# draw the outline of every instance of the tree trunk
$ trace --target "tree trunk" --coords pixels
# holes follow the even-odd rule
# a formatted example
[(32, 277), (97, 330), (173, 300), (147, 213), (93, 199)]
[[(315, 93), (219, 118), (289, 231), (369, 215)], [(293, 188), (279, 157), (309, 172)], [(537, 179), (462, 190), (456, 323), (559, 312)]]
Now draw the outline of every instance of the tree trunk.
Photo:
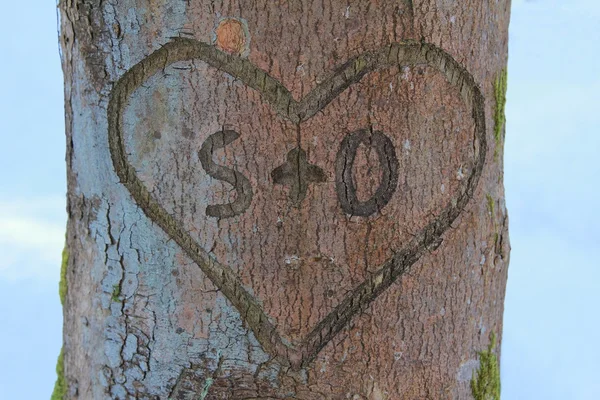
[(499, 390), (497, 352), (492, 336), (501, 334), (509, 249), (502, 177), (505, 73), (510, 0), (336, 1), (139, 1), (63, 0), (60, 5), (62, 58), (65, 77), (68, 183), (68, 217), (64, 345), (65, 399), (497, 399)]

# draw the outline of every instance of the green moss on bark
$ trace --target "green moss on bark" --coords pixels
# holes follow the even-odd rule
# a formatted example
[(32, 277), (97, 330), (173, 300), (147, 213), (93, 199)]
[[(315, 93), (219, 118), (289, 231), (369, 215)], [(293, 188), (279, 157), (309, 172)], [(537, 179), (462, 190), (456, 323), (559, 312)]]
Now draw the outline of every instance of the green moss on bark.
[(506, 122), (505, 111), (507, 84), (507, 69), (504, 68), (494, 82), (495, 109), (494, 112), (494, 135), (496, 146), (494, 154), (496, 158), (503, 140), (503, 130)]
[(115, 284), (114, 286), (113, 284), (113, 289), (111, 299), (115, 302), (120, 302), (120, 298), (119, 298), (121, 291), (120, 285), (119, 284)]
[(59, 295), (62, 306), (64, 304), (67, 292), (67, 286), (66, 277), (69, 255), (68, 248), (66, 243), (62, 253), (61, 272), (60, 271), (59, 291)]
[(489, 194), (486, 194), (486, 197), (488, 209), (491, 215), (492, 214), (493, 216), (494, 212), (494, 201), (493, 197)]
[(472, 394), (475, 400), (500, 400), (501, 385), (500, 382), (500, 369), (498, 359), (494, 351), (496, 335), (492, 333), (491, 340), (487, 350), (478, 353), (479, 355), (480, 366), (477, 372), (473, 377), (471, 381), (471, 388)]
[[(63, 350), (62, 347), (57, 361), (56, 370), (57, 377), (53, 391), (51, 396), (51, 400), (63, 400), (66, 394), (66, 387), (64, 375), (64, 359)], [(66, 278), (69, 255), (67, 244), (65, 244), (62, 254), (62, 256), (59, 285), (59, 297), (62, 305), (64, 306), (67, 293), (67, 283)]]
[(51, 396), (51, 400), (63, 400), (66, 394), (66, 387), (64, 375), (64, 363), (63, 350), (62, 348), (58, 358), (56, 367), (57, 379), (55, 383), (54, 389)]

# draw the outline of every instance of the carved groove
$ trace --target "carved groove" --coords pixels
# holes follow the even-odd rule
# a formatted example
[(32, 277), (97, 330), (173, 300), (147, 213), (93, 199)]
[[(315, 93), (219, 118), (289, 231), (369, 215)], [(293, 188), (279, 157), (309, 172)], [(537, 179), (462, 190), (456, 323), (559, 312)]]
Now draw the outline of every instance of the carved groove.
[[(380, 131), (371, 132), (370, 130), (362, 129), (347, 135), (342, 142), (336, 158), (336, 191), (342, 208), (346, 214), (367, 217), (381, 210), (391, 199), (396, 189), (398, 181), (398, 174), (399, 164), (392, 141)], [(377, 153), (379, 161), (383, 174), (380, 184), (374, 195), (368, 200), (361, 203), (358, 199), (353, 177), (353, 167), (357, 151), (361, 143), (375, 149)]]
[(308, 163), (306, 152), (300, 148), (295, 148), (288, 152), (286, 157), (287, 161), (283, 164), (272, 171), (271, 176), (275, 184), (278, 184), (290, 186), (289, 198), (298, 208), (306, 196), (309, 183), (321, 183), (326, 181), (326, 174), (320, 167)]
[(216, 179), (224, 181), (232, 185), (235, 189), (237, 193), (236, 200), (228, 204), (210, 205), (206, 206), (206, 215), (219, 218), (229, 218), (241, 214), (250, 206), (253, 196), (253, 191), (249, 179), (239, 172), (235, 170), (216, 164), (212, 159), (212, 154), (214, 150), (223, 148), (234, 141), (239, 138), (240, 134), (232, 130), (225, 130), (214, 133), (207, 138), (202, 145), (201, 149), (198, 153), (201, 164), (208, 175)]
[[(265, 72), (244, 59), (224, 53), (209, 45), (192, 39), (176, 38), (135, 65), (117, 81), (111, 93), (108, 108), (108, 138), (112, 161), (117, 174), (136, 202), (149, 218), (155, 222), (181, 247), (237, 309), (267, 353), (294, 368), (300, 368), (311, 362), (322, 348), (349, 323), (352, 317), (365, 308), (425, 253), (440, 245), (443, 234), (462, 211), (474, 193), (486, 159), (486, 134), (483, 96), (471, 74), (443, 50), (431, 44), (414, 42), (395, 43), (377, 51), (364, 53), (337, 69), (330, 78), (318, 85), (302, 100), (296, 101), (284, 86)], [(123, 112), (133, 91), (158, 71), (176, 62), (193, 59), (200, 60), (231, 75), (257, 91), (282, 116), (297, 124), (312, 117), (338, 95), (369, 72), (394, 66), (429, 65), (443, 74), (449, 82), (458, 89), (475, 122), (474, 157), (468, 178), (463, 180), (457, 195), (449, 201), (439, 215), (414, 236), (404, 248), (396, 253), (371, 276), (353, 290), (296, 346), (286, 345), (256, 300), (244, 287), (230, 268), (221, 264), (202, 249), (178, 221), (163, 208), (150, 194), (127, 159), (123, 137)]]

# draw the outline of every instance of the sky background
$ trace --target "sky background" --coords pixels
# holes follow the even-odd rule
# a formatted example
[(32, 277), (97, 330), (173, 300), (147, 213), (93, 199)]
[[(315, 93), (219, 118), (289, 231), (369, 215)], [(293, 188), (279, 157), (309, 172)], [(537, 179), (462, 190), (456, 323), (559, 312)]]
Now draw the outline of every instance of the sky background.
[[(596, 0), (514, 0), (510, 27), (505, 182), (512, 248), (506, 297), (501, 365), (503, 400), (600, 400), (600, 333), (600, 255), (600, 185), (600, 3)], [(0, 66), (0, 116), (2, 121), (0, 155), (0, 319), (0, 399), (49, 399), (55, 380), (55, 363), (61, 346), (62, 312), (58, 296), (58, 282), (66, 219), (65, 207), (66, 179), (62, 76), (57, 44), (56, 9), (52, 1), (33, 0), (26, 2), (4, 2), (0, 16), (0, 52), (4, 61)]]

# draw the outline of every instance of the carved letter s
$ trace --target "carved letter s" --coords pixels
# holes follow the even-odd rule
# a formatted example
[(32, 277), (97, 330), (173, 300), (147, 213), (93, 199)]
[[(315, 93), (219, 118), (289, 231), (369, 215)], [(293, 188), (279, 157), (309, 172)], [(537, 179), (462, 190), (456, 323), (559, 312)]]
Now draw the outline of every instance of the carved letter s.
[(230, 203), (214, 205), (208, 205), (206, 208), (206, 215), (219, 218), (229, 218), (241, 214), (250, 206), (253, 196), (253, 191), (249, 179), (239, 172), (235, 170), (222, 166), (216, 164), (212, 159), (212, 154), (214, 150), (223, 148), (234, 141), (239, 138), (240, 134), (232, 130), (223, 130), (210, 135), (203, 144), (198, 154), (202, 166), (209, 176), (216, 179), (224, 181), (232, 185), (235, 189), (237, 193), (236, 200)]

